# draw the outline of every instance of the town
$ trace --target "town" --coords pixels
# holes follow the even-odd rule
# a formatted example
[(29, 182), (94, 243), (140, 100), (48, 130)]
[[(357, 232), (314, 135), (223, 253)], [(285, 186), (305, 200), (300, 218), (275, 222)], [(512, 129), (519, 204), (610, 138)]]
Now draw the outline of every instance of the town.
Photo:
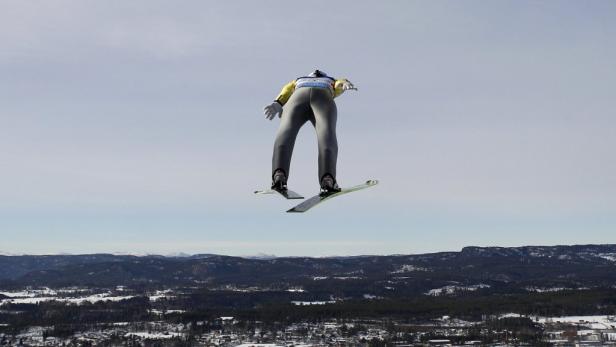
[[(220, 316), (204, 319), (193, 317), (184, 309), (170, 309), (161, 304), (175, 295), (171, 290), (156, 291), (143, 298), (149, 303), (144, 320), (109, 321), (99, 322), (93, 321), (82, 324), (35, 325), (35, 318), (30, 325), (19, 325), (19, 320), (6, 318), (22, 316), (26, 319), (30, 309), (41, 309), (41, 305), (55, 305), (56, 310), (65, 309), (69, 312), (80, 312), (74, 309), (99, 304), (98, 309), (108, 313), (114, 311), (113, 307), (140, 305), (144, 302), (132, 295), (119, 295), (123, 292), (135, 293), (126, 288), (118, 287), (111, 291), (98, 292), (81, 288), (50, 289), (46, 288), (0, 292), (6, 299), (0, 301), (0, 346), (113, 346), (117, 345), (140, 346), (286, 346), (467, 346), (472, 345), (509, 346), (597, 346), (616, 345), (616, 317), (608, 315), (545, 317), (508, 313), (496, 315), (483, 315), (481, 319), (473, 321), (445, 315), (431, 319), (393, 318), (383, 317), (378, 319), (354, 318), (308, 320), (295, 322), (247, 320), (231, 316)], [(293, 302), (294, 306), (327, 307), (332, 302), (322, 301), (318, 302)]]

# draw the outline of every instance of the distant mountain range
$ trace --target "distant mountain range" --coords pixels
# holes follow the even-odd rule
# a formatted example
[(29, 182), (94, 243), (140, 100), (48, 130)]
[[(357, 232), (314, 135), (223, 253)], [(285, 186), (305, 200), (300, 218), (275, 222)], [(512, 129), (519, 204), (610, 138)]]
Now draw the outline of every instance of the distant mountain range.
[(446, 252), (410, 255), (336, 257), (322, 258), (300, 257), (237, 257), (209, 254), (170, 256), (143, 256), (100, 254), (76, 255), (42, 255), (0, 256), (0, 288), (11, 288), (27, 286), (91, 286), (108, 287), (121, 285), (131, 287), (196, 286), (211, 288), (233, 288), (257, 290), (294, 290), (300, 288), (309, 292), (360, 298), (368, 293), (375, 297), (388, 297), (422, 295), (451, 295), (461, 291), (492, 293), (506, 293), (594, 288), (616, 288), (616, 245), (600, 245), (497, 247), (465, 247), (459, 252)]

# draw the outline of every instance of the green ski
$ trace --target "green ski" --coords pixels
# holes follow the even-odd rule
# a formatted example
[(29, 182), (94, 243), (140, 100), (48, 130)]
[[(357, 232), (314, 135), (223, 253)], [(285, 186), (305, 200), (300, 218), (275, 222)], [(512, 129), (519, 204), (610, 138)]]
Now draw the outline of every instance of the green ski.
[(310, 198), (290, 209), (286, 212), (293, 212), (298, 213), (305, 212), (323, 202), (332, 198), (342, 195), (360, 190), (374, 186), (379, 183), (377, 180), (368, 180), (363, 184), (355, 186), (348, 188), (343, 188), (340, 192), (325, 193), (321, 193)]

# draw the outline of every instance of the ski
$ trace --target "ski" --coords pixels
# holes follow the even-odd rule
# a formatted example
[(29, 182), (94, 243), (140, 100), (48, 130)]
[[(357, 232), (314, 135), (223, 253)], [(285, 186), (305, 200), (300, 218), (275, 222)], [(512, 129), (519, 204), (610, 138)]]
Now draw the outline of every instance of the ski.
[(253, 192), (256, 194), (262, 195), (269, 194), (278, 194), (286, 198), (287, 199), (304, 199), (304, 197), (297, 193), (291, 190), (285, 189), (286, 190), (267, 189), (265, 190), (257, 190)]
[(288, 212), (300, 213), (305, 212), (323, 202), (332, 198), (349, 193), (371, 187), (379, 183), (377, 180), (368, 180), (363, 184), (355, 186), (348, 188), (344, 188), (339, 192), (325, 193), (321, 193), (310, 198), (292, 208), (287, 211)]

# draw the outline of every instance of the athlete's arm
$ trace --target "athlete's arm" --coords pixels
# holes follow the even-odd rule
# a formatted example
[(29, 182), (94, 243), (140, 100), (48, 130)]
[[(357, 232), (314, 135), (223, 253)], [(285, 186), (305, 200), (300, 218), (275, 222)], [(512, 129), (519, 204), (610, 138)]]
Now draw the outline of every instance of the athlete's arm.
[(337, 79), (334, 84), (334, 98), (340, 95), (345, 92), (343, 91), (350, 90), (357, 90), (357, 88), (347, 79)]
[(282, 106), (286, 103), (295, 90), (296, 84), (296, 80), (293, 80), (285, 85), (275, 100), (276, 101)]

